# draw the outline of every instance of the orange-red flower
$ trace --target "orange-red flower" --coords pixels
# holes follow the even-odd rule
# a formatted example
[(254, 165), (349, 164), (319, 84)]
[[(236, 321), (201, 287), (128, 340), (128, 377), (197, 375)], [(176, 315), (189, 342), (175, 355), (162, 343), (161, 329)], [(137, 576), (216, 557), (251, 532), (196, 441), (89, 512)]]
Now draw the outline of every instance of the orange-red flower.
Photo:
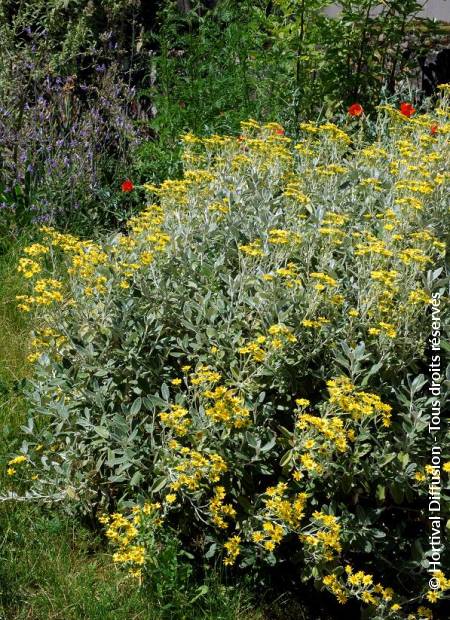
[(416, 111), (412, 104), (407, 102), (402, 102), (400, 105), (400, 113), (409, 118), (413, 115)]
[(122, 192), (130, 192), (134, 189), (134, 185), (131, 180), (127, 179), (122, 183), (121, 188)]
[(354, 103), (348, 107), (348, 114), (353, 117), (357, 117), (361, 116), (364, 112), (364, 110), (361, 104), (357, 103)]
[(430, 126), (430, 134), (432, 135), (436, 135), (438, 132), (439, 128), (437, 124), (434, 124)]

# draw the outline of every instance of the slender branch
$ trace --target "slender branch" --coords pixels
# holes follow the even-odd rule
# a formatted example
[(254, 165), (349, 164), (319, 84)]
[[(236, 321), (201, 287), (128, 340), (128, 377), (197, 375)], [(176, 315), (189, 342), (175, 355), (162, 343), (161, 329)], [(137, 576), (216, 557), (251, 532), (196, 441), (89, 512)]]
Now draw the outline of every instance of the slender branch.
[(301, 90), (301, 58), (303, 50), (304, 35), (305, 19), (305, 0), (302, 0), (300, 10), (300, 25), (298, 43), (296, 55), (296, 93), (295, 116), (296, 125), (298, 125), (300, 114), (300, 106), (301, 98), (300, 94)]

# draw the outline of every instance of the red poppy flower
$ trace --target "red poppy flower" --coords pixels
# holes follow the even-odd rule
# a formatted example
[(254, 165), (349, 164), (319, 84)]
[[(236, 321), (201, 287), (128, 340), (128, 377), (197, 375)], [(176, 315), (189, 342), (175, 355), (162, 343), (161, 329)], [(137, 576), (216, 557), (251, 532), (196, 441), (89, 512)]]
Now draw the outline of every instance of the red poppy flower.
[(402, 102), (400, 105), (400, 113), (407, 117), (410, 118), (416, 111), (412, 104), (406, 102)]
[(284, 129), (280, 128), (275, 130), (275, 133), (279, 135), (284, 135), (285, 133)]
[(127, 179), (122, 183), (121, 188), (122, 192), (130, 192), (134, 189), (134, 185), (131, 180)]
[(439, 128), (437, 124), (434, 124), (430, 126), (430, 133), (431, 135), (435, 135), (439, 132), (438, 131)]
[(348, 114), (353, 117), (357, 117), (361, 116), (364, 112), (363, 106), (358, 103), (354, 103), (348, 107)]

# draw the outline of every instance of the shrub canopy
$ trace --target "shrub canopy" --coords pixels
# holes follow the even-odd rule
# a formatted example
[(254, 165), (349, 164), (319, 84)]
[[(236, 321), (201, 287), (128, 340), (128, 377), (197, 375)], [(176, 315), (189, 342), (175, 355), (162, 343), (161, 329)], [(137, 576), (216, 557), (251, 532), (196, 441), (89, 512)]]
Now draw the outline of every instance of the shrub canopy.
[[(18, 300), (23, 311), (37, 312), (40, 320), (29, 357), (37, 366), (29, 391), (32, 412), (19, 462), (11, 466), (15, 489), (26, 484), (30, 496), (69, 498), (85, 510), (105, 511), (137, 503), (130, 519), (117, 513), (103, 518), (110, 537), (118, 546), (116, 560), (140, 576), (145, 569), (147, 532), (165, 524), (192, 540), (198, 536), (207, 560), (223, 550), (224, 564), (246, 566), (290, 561), (304, 578), (314, 578), (343, 602), (354, 595), (383, 617), (400, 617), (403, 597), (415, 589), (417, 602), (428, 579), (424, 571), (428, 535), (426, 514), (432, 437), (428, 431), (430, 405), (427, 393), (427, 341), (431, 327), (427, 307), (438, 308), (442, 328), (448, 325), (447, 281), (443, 274), (444, 240), (448, 230), (448, 110), (445, 97), (430, 114), (407, 116), (388, 106), (381, 107), (368, 143), (364, 136), (365, 117), (350, 119), (343, 129), (331, 123), (302, 123), (300, 140), (293, 142), (278, 123), (243, 122), (241, 136), (183, 137), (184, 178), (146, 186), (151, 202), (128, 222), (128, 231), (94, 243), (44, 227), (42, 241), (27, 248), (19, 266), (31, 289)], [(407, 573), (407, 589), (400, 584)]]

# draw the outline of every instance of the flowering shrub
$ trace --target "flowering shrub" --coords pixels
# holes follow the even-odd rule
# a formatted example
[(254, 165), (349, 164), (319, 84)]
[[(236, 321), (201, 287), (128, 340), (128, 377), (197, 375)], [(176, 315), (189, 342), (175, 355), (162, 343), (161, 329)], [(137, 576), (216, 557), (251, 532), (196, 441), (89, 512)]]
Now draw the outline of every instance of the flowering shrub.
[[(448, 220), (448, 110), (445, 95), (434, 111), (419, 116), (382, 105), (368, 144), (358, 126), (365, 119), (349, 119), (349, 132), (331, 123), (301, 123), (301, 139), (295, 144), (277, 123), (243, 122), (240, 137), (184, 135), (184, 178), (144, 186), (153, 201), (128, 222), (128, 231), (96, 243), (43, 227), (41, 241), (28, 247), (18, 266), (30, 288), (18, 299), (22, 312), (36, 312), (40, 322), (28, 355), (36, 370), (28, 391), (32, 409), (20, 458), (10, 462), (11, 495), (25, 488), (27, 497), (69, 499), (85, 510), (98, 510), (116, 549), (114, 560), (142, 579), (149, 574), (155, 537), (166, 523), (194, 541), (208, 560), (220, 553), (227, 567), (290, 563), (303, 579), (313, 579), (344, 603), (351, 597), (363, 602), (375, 618), (428, 617), (431, 611), (416, 611), (424, 596), (431, 604), (444, 597), (450, 581), (439, 573), (440, 590), (427, 592), (427, 508), (430, 448), (426, 347), (430, 329), (427, 307), (437, 299), (445, 327), (448, 316), (448, 283), (442, 271)], [(124, 510), (109, 515), (119, 501)]]
[(20, 59), (11, 71), (7, 86), (0, 88), (3, 103), (0, 109), (0, 146), (1, 154), (0, 185), (0, 235), (7, 237), (19, 233), (31, 223), (49, 223), (61, 227), (81, 230), (110, 227), (125, 218), (119, 181), (113, 186), (114, 180), (123, 175), (130, 162), (133, 149), (137, 144), (139, 133), (131, 120), (129, 109), (134, 93), (120, 78), (117, 66), (98, 67), (96, 85), (88, 85), (74, 77), (39, 76), (39, 58), (32, 62)]

